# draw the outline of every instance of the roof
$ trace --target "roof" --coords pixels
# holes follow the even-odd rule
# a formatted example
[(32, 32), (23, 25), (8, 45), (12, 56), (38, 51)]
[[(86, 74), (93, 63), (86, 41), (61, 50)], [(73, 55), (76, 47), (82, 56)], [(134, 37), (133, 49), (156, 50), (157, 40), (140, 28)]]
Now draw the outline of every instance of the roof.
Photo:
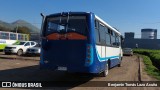
[(149, 29), (141, 29), (141, 32), (157, 32), (157, 29), (151, 29), (147, 28)]

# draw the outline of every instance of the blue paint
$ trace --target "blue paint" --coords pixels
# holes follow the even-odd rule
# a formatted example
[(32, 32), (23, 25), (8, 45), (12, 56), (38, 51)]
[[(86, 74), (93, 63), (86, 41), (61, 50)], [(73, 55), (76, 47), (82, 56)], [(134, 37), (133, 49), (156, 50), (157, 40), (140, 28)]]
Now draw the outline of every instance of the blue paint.
[[(40, 67), (43, 68), (54, 70), (55, 69), (59, 66), (67, 67), (69, 73), (70, 72), (77, 72), (94, 73), (98, 73), (105, 70), (107, 64), (109, 59), (110, 59), (111, 68), (119, 63), (119, 56), (101, 57), (100, 56), (97, 51), (96, 48), (94, 26), (95, 15), (92, 13), (88, 13), (82, 12), (80, 13), (71, 13), (69, 14), (77, 15), (79, 14), (87, 16), (88, 30), (87, 40), (48, 40), (48, 41), (44, 39), (45, 40), (42, 40), (42, 50), (41, 54)], [(47, 17), (59, 15), (60, 13), (56, 14), (54, 14)], [(89, 52), (91, 53), (88, 53), (87, 49), (88, 45), (90, 47)], [(48, 60), (48, 63), (44, 63), (44, 60)], [(90, 55), (90, 58), (87, 58), (87, 55)], [(88, 59), (90, 59), (90, 62), (87, 62)]]
[[(86, 66), (91, 66), (89, 65), (93, 64), (93, 57), (94, 59), (93, 52), (93, 46), (89, 44), (87, 44), (86, 55), (85, 67)], [(90, 49), (87, 48), (90, 47)], [(90, 53), (88, 53), (89, 50)], [(90, 58), (87, 57), (90, 56)], [(88, 62), (89, 59), (90, 62)]]
[[(115, 56), (105, 57), (100, 57), (100, 55), (99, 55), (97, 50), (96, 49), (96, 54), (98, 58), (96, 59), (100, 62), (98, 63), (105, 63), (105, 65), (107, 61), (110, 60), (110, 68), (115, 66), (120, 63), (119, 56)], [(101, 67), (102, 65), (103, 69), (106, 67), (102, 64)]]

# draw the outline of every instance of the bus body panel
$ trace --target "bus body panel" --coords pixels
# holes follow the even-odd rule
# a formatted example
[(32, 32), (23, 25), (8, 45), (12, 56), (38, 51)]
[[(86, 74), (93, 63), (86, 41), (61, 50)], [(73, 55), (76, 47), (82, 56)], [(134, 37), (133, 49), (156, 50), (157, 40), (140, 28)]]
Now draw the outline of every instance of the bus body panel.
[(106, 64), (106, 61), (109, 62), (110, 66), (109, 64), (110, 68), (111, 68), (115, 66), (120, 63), (120, 56), (119, 51), (120, 53), (120, 48), (116, 48), (104, 46), (96, 45), (96, 52), (98, 59), (99, 62), (101, 63), (105, 62)]
[[(121, 51), (121, 47), (111, 47), (99, 45), (96, 45), (95, 30), (95, 19), (97, 16), (93, 13), (85, 13), (81, 12), (83, 13), (77, 13), (77, 15), (80, 14), (86, 15), (87, 16), (88, 32), (87, 36), (87, 40), (50, 40), (42, 39), (42, 46), (40, 64), (40, 68), (53, 69), (53, 70), (57, 69), (58, 66), (67, 67), (68, 72), (75, 72), (94, 73), (99, 73), (105, 70), (106, 68), (107, 63), (109, 63), (110, 68), (115, 66), (120, 63)], [(61, 13), (57, 13), (49, 16), (57, 16)], [(88, 46), (90, 51), (89, 55), (88, 53)], [(70, 14), (75, 14), (76, 16), (76, 13), (72, 13)], [(90, 58), (88, 60), (88, 54)]]
[(48, 42), (46, 41), (44, 46), (45, 46), (47, 47), (43, 47), (43, 56), (44, 54), (43, 58), (45, 62), (46, 59), (48, 62), (48, 68), (51, 69), (55, 69), (59, 66), (63, 67), (67, 67), (68, 70), (71, 71), (75, 69), (79, 70), (77, 71), (81, 70), (81, 67), (85, 65), (85, 61), (86, 55), (84, 52), (86, 52), (86, 41), (82, 40), (77, 40), (79, 41), (75, 40), (54, 40), (52, 41), (48, 41)]
[[(92, 36), (89, 34), (87, 34), (87, 40), (48, 40), (48, 41), (44, 39), (42, 41), (42, 48), (40, 64), (40, 68), (53, 69), (53, 70), (58, 69), (56, 68), (60, 66), (65, 67), (67, 67), (67, 71), (70, 72), (87, 72), (87, 73), (91, 71), (92, 72), (94, 72), (90, 70), (93, 70), (93, 66), (91, 64), (90, 67), (88, 67), (85, 62), (86, 62), (87, 44), (91, 44), (89, 43), (90, 41)], [(89, 23), (93, 22), (91, 20), (92, 18), (90, 14), (88, 13), (77, 13), (79, 14), (86, 15), (87, 17), (87, 23)], [(49, 15), (52, 16), (57, 16), (61, 13), (56, 13), (58, 14)], [(88, 25), (88, 29), (92, 28), (91, 25)], [(45, 61), (49, 62), (46, 65)], [(90, 33), (92, 32), (88, 31), (86, 32)], [(76, 14), (74, 13), (69, 13), (72, 14)], [(66, 12), (65, 14), (67, 14)]]

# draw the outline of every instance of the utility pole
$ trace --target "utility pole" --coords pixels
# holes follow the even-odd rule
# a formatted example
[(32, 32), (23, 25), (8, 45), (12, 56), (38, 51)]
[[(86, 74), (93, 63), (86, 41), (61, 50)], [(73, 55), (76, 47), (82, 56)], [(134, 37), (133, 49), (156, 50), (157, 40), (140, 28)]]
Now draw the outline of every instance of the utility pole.
[(16, 34), (18, 30), (18, 25), (17, 23), (16, 30)]

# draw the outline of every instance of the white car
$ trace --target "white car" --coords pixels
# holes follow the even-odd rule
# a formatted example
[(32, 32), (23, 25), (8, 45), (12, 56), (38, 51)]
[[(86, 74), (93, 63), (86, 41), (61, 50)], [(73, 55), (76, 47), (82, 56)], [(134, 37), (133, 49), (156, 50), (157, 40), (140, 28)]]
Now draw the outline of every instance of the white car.
[(5, 54), (12, 54), (10, 53), (16, 54), (20, 56), (26, 53), (27, 49), (35, 46), (37, 43), (33, 41), (21, 41), (17, 44), (11, 45), (7, 45), (4, 50)]
[(40, 45), (41, 44), (38, 44), (35, 46), (27, 49), (26, 54), (29, 55), (40, 55), (41, 50)]

